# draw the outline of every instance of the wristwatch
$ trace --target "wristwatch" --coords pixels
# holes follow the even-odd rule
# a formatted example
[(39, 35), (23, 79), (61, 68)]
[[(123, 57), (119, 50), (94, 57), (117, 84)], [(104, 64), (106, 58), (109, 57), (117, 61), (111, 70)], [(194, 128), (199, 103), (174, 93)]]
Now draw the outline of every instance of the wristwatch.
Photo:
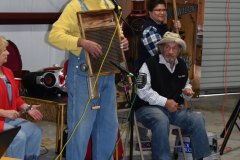
[(32, 109), (32, 105), (28, 105), (25, 111), (26, 112), (30, 111)]

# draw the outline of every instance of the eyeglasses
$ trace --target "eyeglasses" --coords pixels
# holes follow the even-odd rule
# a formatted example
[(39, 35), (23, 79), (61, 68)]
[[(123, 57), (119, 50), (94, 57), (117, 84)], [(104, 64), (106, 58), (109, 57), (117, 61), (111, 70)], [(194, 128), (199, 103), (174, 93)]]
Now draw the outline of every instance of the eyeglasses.
[(154, 9), (153, 11), (160, 13), (162, 12), (166, 12), (168, 10), (166, 9)]
[(171, 47), (167, 45), (164, 46), (164, 50), (165, 50), (169, 52), (171, 49), (174, 53), (175, 52), (179, 51), (180, 47), (179, 46)]

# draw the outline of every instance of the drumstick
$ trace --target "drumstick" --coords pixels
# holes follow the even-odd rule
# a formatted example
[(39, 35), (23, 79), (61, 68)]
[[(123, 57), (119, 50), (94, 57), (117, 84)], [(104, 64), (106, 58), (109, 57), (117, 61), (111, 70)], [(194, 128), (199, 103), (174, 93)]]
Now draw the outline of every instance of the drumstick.
[[(176, 23), (178, 19), (177, 11), (176, 0), (173, 0), (172, 3), (173, 3), (173, 7), (174, 19), (174, 23)], [(179, 31), (177, 27), (176, 29), (176, 33), (180, 34), (179, 33)]]

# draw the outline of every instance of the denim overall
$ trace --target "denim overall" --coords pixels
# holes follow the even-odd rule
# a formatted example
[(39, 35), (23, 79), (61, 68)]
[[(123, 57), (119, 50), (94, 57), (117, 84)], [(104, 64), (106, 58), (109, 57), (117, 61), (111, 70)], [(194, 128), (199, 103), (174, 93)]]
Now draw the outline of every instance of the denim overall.
[[(66, 157), (67, 160), (84, 160), (86, 154), (88, 142), (91, 135), (92, 137), (92, 144), (93, 160), (105, 160), (112, 159), (112, 152), (113, 152), (116, 140), (118, 127), (118, 123), (116, 106), (116, 96), (115, 79), (115, 75), (110, 75), (108, 76), (100, 76), (98, 79), (98, 84), (99, 98), (90, 101), (90, 102), (80, 124), (75, 131), (70, 141), (67, 146), (67, 150)], [(82, 50), (79, 57), (76, 56), (70, 52), (69, 54), (69, 58), (67, 76), (68, 98), (67, 117), (68, 131), (68, 137), (72, 133), (75, 126), (79, 121), (83, 113), (89, 98), (89, 91), (87, 79), (87, 72), (81, 70), (80, 68), (81, 64), (86, 64), (85, 59), (84, 50)], [(87, 6), (80, 0), (79, 1), (81, 6), (83, 10), (88, 10)], [(100, 109), (96, 110), (91, 109), (94, 106), (100, 106)]]

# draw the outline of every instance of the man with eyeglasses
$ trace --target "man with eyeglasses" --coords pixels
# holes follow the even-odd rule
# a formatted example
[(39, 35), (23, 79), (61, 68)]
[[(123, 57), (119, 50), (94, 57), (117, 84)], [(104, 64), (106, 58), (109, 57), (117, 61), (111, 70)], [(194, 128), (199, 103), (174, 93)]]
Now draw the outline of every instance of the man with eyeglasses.
[(208, 139), (202, 114), (198, 112), (193, 112), (187, 108), (183, 107), (184, 99), (190, 100), (194, 93), (189, 82), (188, 75), (188, 71), (185, 62), (179, 57), (180, 53), (186, 50), (186, 43), (180, 38), (179, 34), (171, 32), (166, 32), (161, 40), (156, 44), (159, 50), (158, 54), (149, 58), (142, 66), (139, 71), (139, 73), (145, 73), (147, 77), (147, 81), (145, 86), (137, 90), (137, 97), (135, 103), (135, 112), (137, 121), (141, 123), (152, 132), (152, 139), (151, 143), (152, 147), (152, 160), (170, 160), (172, 159), (170, 151), (169, 138), (169, 125), (172, 124), (180, 127), (184, 134), (190, 136), (193, 158), (201, 160), (205, 157), (210, 155), (210, 149)]
[[(167, 15), (166, 2), (163, 0), (148, 0), (147, 3), (148, 16), (145, 22), (142, 27), (140, 35), (138, 58), (136, 62), (135, 67), (136, 71), (140, 68), (143, 63), (144, 62), (150, 57), (155, 55), (158, 54), (158, 49), (155, 43), (162, 39), (163, 36), (165, 32), (169, 31), (168, 25), (164, 23), (166, 19)], [(150, 138), (147, 136), (149, 131), (143, 128), (139, 127), (139, 131), (141, 140), (142, 142), (142, 146), (144, 150), (148, 150), (149, 149), (151, 145), (149, 142)], [(174, 30), (180, 29), (181, 25), (180, 21), (176, 21), (175, 23), (174, 21)]]

